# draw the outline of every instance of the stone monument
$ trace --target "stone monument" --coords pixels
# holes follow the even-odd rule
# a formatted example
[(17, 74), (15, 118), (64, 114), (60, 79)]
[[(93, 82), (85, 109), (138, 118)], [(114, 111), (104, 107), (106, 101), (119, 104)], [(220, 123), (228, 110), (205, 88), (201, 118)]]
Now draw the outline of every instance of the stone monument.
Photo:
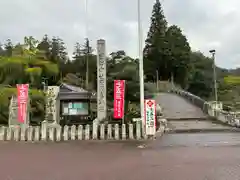
[(107, 108), (106, 89), (106, 45), (105, 40), (101, 39), (97, 41), (97, 119), (100, 121), (106, 118), (107, 116)]

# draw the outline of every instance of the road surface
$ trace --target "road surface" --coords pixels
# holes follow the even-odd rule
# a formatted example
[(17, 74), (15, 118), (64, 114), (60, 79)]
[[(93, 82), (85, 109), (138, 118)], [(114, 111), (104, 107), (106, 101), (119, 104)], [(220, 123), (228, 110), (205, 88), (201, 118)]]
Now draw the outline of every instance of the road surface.
[(159, 93), (159, 94), (156, 98), (157, 104), (158, 102), (163, 109), (164, 116), (167, 118), (173, 119), (176, 118), (203, 118), (207, 117), (205, 115), (200, 108), (196, 107), (192, 104), (183, 98), (174, 94), (166, 93)]
[[(191, 135), (183, 134), (165, 135), (161, 138), (148, 143), (140, 142), (91, 142), (84, 141), (61, 143), (42, 143), (38, 144), (30, 143), (26, 143), (0, 142), (1, 173), (0, 174), (1, 180), (90, 180), (145, 180), (149, 179), (154, 180), (233, 180), (240, 180), (240, 135), (234, 134), (220, 135), (222, 134), (192, 134)], [(139, 148), (141, 144), (145, 144), (145, 148)]]

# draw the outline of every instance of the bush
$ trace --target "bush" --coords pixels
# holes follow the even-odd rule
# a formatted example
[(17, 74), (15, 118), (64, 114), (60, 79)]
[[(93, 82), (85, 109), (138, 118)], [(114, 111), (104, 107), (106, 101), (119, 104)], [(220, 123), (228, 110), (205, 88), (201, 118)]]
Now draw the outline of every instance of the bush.
[[(35, 89), (33, 89), (29, 91), (30, 102), (31, 106), (30, 111), (30, 122), (32, 121), (36, 121), (36, 119), (40, 119), (42, 120), (44, 116), (44, 95), (42, 91)], [(16, 88), (2, 87), (0, 89), (0, 124), (6, 124), (8, 123), (9, 113), (9, 108), (11, 97), (15, 95), (16, 97), (17, 93), (17, 89)]]

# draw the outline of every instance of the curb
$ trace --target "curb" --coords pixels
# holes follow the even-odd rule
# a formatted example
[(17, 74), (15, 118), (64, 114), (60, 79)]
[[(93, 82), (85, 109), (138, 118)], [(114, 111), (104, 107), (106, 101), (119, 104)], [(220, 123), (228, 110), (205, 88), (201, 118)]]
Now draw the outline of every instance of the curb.
[(167, 121), (208, 121), (210, 120), (206, 117), (202, 117), (198, 118), (167, 118)]
[(240, 131), (240, 129), (236, 128), (228, 129), (230, 128), (225, 128), (223, 129), (178, 129), (172, 130), (174, 129), (170, 129), (166, 132), (169, 134), (185, 133), (217, 133), (221, 132), (226, 133), (239, 133)]

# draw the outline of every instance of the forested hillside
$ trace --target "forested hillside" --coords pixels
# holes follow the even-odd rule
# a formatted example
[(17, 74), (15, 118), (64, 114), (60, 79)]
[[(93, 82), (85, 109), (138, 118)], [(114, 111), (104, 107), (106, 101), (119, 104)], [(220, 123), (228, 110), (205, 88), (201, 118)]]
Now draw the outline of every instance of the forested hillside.
[[(68, 54), (66, 45), (60, 37), (50, 37), (44, 34), (43, 38), (38, 40), (31, 36), (27, 35), (23, 39), (24, 43), (12, 44), (11, 39), (5, 40), (0, 47), (0, 122), (7, 122), (9, 100), (16, 91), (16, 84), (21, 83), (29, 83), (31, 90), (30, 94), (31, 98), (31, 116), (42, 120), (44, 116), (44, 103), (43, 84), (52, 85), (58, 85), (64, 82), (94, 91), (96, 90), (96, 56), (87, 38), (84, 42), (76, 42), (73, 54)], [(213, 60), (205, 56), (200, 52), (195, 52), (191, 50), (191, 46), (179, 26), (175, 25), (169, 26), (162, 9), (160, 1), (156, 0), (153, 9), (150, 26), (143, 52), (144, 56), (144, 61), (145, 81), (156, 82), (157, 79), (162, 80), (168, 80), (173, 79), (175, 83), (180, 85), (185, 89), (208, 100), (213, 99)], [(108, 92), (108, 98), (112, 100), (113, 86), (113, 79), (123, 79), (127, 80), (126, 100), (127, 108), (135, 108), (134, 114), (138, 114), (139, 90), (138, 60), (127, 55), (124, 50), (110, 53), (107, 60)], [(219, 99), (223, 101), (228, 105), (237, 107), (240, 93), (239, 80), (233, 77), (240, 76), (240, 69), (229, 70), (217, 67), (217, 71), (219, 94)], [(86, 84), (86, 62), (88, 62), (88, 75), (89, 82)], [(155, 90), (146, 87), (146, 92), (150, 93)]]

